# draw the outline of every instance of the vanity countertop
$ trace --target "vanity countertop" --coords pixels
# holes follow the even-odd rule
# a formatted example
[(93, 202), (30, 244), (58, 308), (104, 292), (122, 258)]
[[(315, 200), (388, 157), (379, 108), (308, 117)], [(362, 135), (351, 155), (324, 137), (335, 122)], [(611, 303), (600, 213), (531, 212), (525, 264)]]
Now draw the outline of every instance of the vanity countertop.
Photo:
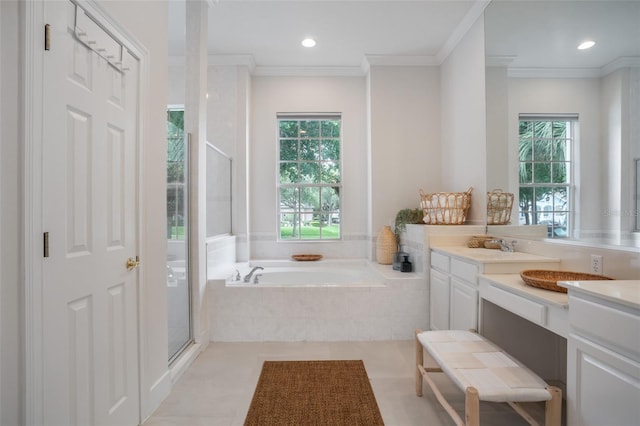
[(476, 248), (471, 248), (464, 246), (431, 246), (431, 249), (449, 255), (464, 258), (481, 263), (530, 263), (551, 262), (560, 263), (560, 259), (556, 258), (551, 258), (524, 252), (504, 252), (496, 249)]
[(519, 274), (488, 274), (479, 276), (494, 284), (526, 297), (533, 298), (545, 303), (559, 306), (563, 308), (568, 308), (568, 297), (567, 293), (558, 292), (530, 286), (524, 283)]
[(571, 291), (572, 290), (611, 301), (617, 303), (628, 306), (634, 309), (640, 309), (640, 280), (592, 280), (590, 281), (565, 281), (557, 282), (559, 286), (565, 287)]

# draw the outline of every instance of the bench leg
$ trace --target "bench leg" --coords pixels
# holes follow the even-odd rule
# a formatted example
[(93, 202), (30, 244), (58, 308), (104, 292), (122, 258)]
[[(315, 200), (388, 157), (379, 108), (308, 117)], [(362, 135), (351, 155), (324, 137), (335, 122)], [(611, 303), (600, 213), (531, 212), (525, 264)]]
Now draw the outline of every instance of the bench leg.
[(562, 396), (562, 392), (559, 388), (552, 386), (547, 388), (553, 398), (545, 402), (545, 426), (561, 426)]
[(465, 416), (466, 426), (479, 426), (480, 422), (479, 417), (479, 412), (480, 402), (478, 392), (474, 387), (467, 387), (465, 394)]
[(416, 395), (421, 397), (423, 394), (423, 379), (422, 375), (418, 366), (423, 366), (424, 359), (423, 354), (423, 347), (418, 339), (417, 335), (423, 331), (417, 328), (415, 332), (416, 338), (415, 336), (416, 348), (416, 376), (415, 380), (416, 388)]

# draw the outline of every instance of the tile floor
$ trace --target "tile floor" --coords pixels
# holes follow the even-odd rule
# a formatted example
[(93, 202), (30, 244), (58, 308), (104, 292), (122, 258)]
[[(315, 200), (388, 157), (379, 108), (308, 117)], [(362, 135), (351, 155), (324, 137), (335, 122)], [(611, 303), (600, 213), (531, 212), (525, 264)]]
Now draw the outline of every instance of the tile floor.
[[(248, 343), (212, 343), (194, 362), (174, 386), (171, 393), (151, 417), (145, 422), (143, 426), (201, 426), (234, 426), (243, 424), (261, 370), (262, 362), (268, 360), (362, 359), (364, 363), (383, 418), (387, 426), (438, 425), (454, 425), (452, 421), (425, 384), (422, 398), (415, 396), (414, 365), (415, 349), (413, 341), (372, 341), (368, 342), (344, 342)], [(515, 426), (528, 424), (504, 404), (483, 403), (481, 405), (481, 421), (483, 425), (500, 426)], [(438, 374), (435, 379), (447, 398), (461, 415), (464, 409), (464, 396), (445, 376)], [(539, 404), (531, 408), (542, 424), (543, 407)]]

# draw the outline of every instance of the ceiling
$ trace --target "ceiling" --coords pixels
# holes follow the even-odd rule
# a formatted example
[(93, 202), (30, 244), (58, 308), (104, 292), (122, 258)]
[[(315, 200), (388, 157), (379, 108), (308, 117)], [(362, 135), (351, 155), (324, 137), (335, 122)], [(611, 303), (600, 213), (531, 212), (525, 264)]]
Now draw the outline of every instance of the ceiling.
[[(576, 0), (570, 1), (538, 1), (500, 1), (491, 3), (485, 10), (485, 33), (486, 53), (489, 58), (508, 57), (510, 68), (598, 69), (611, 64), (620, 58), (640, 57), (640, 1), (601, 0), (597, 1)], [(588, 39), (594, 40), (596, 44), (593, 48), (581, 51), (577, 49), (578, 44)]]
[[(210, 3), (209, 18), (208, 55), (246, 55), (252, 57), (256, 67), (360, 67), (366, 55), (380, 57), (401, 57), (407, 61), (416, 60), (424, 62), (436, 62), (448, 40), (456, 35), (456, 30), (476, 2), (485, 5), (487, 1), (467, 0), (421, 0), (401, 1), (331, 0), (317, 1), (311, 0), (283, 1), (261, 0), (218, 0)], [(173, 0), (170, 7), (170, 55), (180, 56), (184, 49), (184, 3)], [(301, 47), (301, 40), (309, 35), (317, 41), (317, 45), (312, 49)]]
[[(640, 57), (640, 0), (552, 0), (495, 0), (490, 4), (485, 0), (300, 0), (277, 1), (271, 0), (209, 0), (208, 31), (208, 55), (219, 60), (245, 63), (259, 70), (340, 68), (359, 70), (366, 58), (369, 64), (439, 65), (486, 7), (486, 39), (487, 55), (493, 58), (508, 58), (511, 67), (600, 68), (620, 57)], [(169, 13), (170, 55), (179, 57), (184, 55), (185, 13), (185, 0), (171, 0)], [(598, 43), (589, 51), (576, 51), (577, 42), (591, 37)], [(309, 49), (301, 46), (300, 41), (309, 35), (317, 40), (317, 46)]]

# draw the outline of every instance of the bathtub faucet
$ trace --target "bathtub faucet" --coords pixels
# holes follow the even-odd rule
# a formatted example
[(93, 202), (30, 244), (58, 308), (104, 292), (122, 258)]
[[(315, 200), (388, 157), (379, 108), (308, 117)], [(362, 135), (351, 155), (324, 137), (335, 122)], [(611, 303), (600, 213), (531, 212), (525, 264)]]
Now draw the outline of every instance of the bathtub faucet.
[(250, 282), (252, 276), (255, 271), (259, 269), (260, 270), (264, 270), (264, 268), (260, 266), (256, 266), (246, 275), (244, 276), (243, 281), (246, 283)]

